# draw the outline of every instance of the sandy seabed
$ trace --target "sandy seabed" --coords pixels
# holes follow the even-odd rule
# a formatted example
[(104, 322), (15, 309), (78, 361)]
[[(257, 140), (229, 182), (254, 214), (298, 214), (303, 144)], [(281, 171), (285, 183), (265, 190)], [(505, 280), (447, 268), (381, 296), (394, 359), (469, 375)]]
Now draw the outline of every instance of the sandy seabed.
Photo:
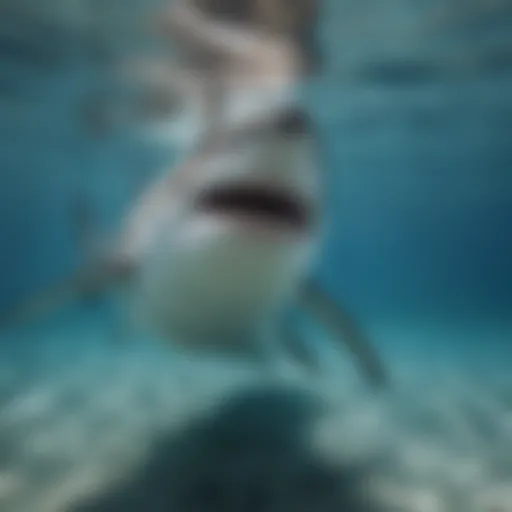
[[(151, 455), (155, 440), (183, 427), (191, 416), (215, 409), (227, 396), (246, 385), (259, 383), (255, 369), (243, 364), (178, 358), (163, 347), (148, 343), (119, 346), (109, 345), (93, 321), (73, 324), (65, 323), (46, 333), (22, 332), (6, 335), (0, 365), (0, 510), (7, 512), (68, 512), (85, 497), (94, 496), (134, 474)], [(366, 390), (348, 361), (342, 358), (326, 367), (325, 375), (314, 380), (283, 370), (297, 386), (315, 391), (329, 407), (315, 424), (311, 439), (312, 449), (331, 462), (365, 467), (364, 492), (381, 510), (400, 512), (512, 512), (512, 375), (492, 369), (478, 372), (451, 364), (422, 364), (412, 359), (394, 362), (394, 389), (377, 395)], [(354, 512), (367, 508), (342, 508)]]

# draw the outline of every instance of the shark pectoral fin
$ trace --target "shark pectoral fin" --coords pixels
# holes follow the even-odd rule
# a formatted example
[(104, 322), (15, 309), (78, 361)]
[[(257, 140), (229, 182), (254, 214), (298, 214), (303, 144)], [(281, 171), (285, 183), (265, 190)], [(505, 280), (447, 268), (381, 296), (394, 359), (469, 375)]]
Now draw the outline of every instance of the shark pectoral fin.
[(13, 307), (9, 308), (0, 315), (0, 329), (12, 328), (20, 326), (27, 322), (43, 317), (57, 310), (66, 304), (91, 295), (99, 294), (123, 280), (130, 272), (130, 267), (119, 264), (108, 263), (77, 271), (75, 274), (24, 300)]
[(338, 304), (322, 290), (316, 282), (310, 280), (304, 288), (300, 297), (300, 302), (304, 309), (318, 320), (326, 329), (343, 343), (357, 359), (363, 374), (372, 386), (378, 388), (386, 388), (389, 383), (389, 375), (379, 355), (355, 320), (342, 306)]

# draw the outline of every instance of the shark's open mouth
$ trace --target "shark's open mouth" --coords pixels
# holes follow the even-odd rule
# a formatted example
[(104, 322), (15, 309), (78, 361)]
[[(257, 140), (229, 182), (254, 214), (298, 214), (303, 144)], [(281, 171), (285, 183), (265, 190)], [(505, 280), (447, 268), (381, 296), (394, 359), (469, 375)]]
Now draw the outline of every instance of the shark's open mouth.
[(201, 194), (196, 205), (198, 209), (202, 211), (222, 214), (261, 221), (296, 230), (303, 231), (309, 227), (311, 220), (310, 210), (306, 202), (285, 191), (259, 185), (237, 185), (231, 186), (215, 187)]

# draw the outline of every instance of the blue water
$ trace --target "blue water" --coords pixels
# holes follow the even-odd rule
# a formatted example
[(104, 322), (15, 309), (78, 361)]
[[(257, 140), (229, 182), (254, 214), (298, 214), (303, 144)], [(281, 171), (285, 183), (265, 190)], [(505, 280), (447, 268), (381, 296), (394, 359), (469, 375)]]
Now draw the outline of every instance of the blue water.
[[(494, 375), (509, 393), (504, 411), (510, 423), (510, 367), (512, 363), (512, 119), (512, 31), (503, 33), (498, 25), (485, 28), (467, 22), (469, 28), (436, 38), (435, 32), (421, 44), (406, 30), (401, 43), (385, 45), (377, 30), (340, 36), (339, 43), (327, 30), (327, 70), (310, 92), (310, 101), (321, 135), (329, 214), (334, 221), (317, 272), (326, 288), (354, 314), (384, 359), (397, 383), (422, 375), (416, 392), (442, 378), (464, 375), (468, 394), (485, 389)], [(36, 66), (0, 43), (0, 305), (2, 309), (75, 270), (82, 260), (70, 212), (79, 194), (94, 207), (98, 227), (112, 234), (141, 186), (179, 158), (173, 148), (127, 128), (99, 138), (85, 133), (77, 113), (77, 101), (97, 76), (71, 50), (55, 65)], [(67, 397), (67, 380), (80, 374), (82, 395), (101, 401), (107, 391), (119, 392), (119, 409), (130, 409), (130, 421), (135, 421), (134, 407), (148, 406), (155, 418), (173, 401), (164, 397), (170, 354), (165, 348), (148, 346), (110, 347), (104, 333), (109, 321), (109, 310), (101, 304), (67, 308), (47, 318), (0, 336), (0, 435), (7, 446), (18, 424), (24, 429), (14, 445), (22, 447), (13, 455), (0, 452), (0, 476), (15, 474), (14, 467), (30, 467), (38, 452), (22, 446), (36, 431), (73, 421), (73, 412), (61, 413), (77, 396)], [(383, 16), (379, 9), (367, 7), (361, 11), (370, 26), (386, 26), (394, 34), (421, 23), (412, 6)], [(9, 512), (57, 511), (56, 505), (27, 503), (0, 485), (0, 508)], [(47, 464), (59, 465), (59, 460), (42, 458), (23, 489), (51, 488), (37, 480)], [(486, 453), (512, 452), (512, 436), (508, 430)], [(75, 421), (86, 423), (98, 408), (84, 406)], [(17, 412), (13, 404), (27, 394), (36, 404)], [(59, 438), (49, 449), (43, 436), (40, 453), (57, 453)], [(415, 74), (412, 64), (424, 62), (427, 54), (432, 65)], [(501, 480), (511, 483), (512, 464), (508, 461)], [(388, 62), (409, 62), (398, 74)], [(341, 22), (343, 10), (333, 9), (333, 18)], [(347, 357), (343, 371), (356, 374)], [(116, 394), (106, 402), (116, 409)], [(469, 65), (454, 69), (465, 57)], [(150, 400), (155, 387), (159, 398)], [(139, 379), (137, 387), (127, 383)]]

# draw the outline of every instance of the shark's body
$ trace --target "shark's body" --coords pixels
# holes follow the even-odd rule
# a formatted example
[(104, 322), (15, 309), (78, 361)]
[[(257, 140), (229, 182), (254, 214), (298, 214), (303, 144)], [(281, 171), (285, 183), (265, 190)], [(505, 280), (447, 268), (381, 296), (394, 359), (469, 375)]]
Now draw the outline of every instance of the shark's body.
[(295, 129), (289, 118), (276, 122), (256, 123), (245, 130), (227, 131), (206, 142), (193, 154), (144, 192), (128, 216), (123, 230), (105, 259), (93, 264), (62, 285), (21, 306), (19, 320), (50, 309), (68, 299), (110, 290), (119, 290), (124, 303), (125, 321), (141, 327), (154, 336), (187, 350), (246, 354), (251, 357), (268, 355), (269, 345), (280, 344), (304, 363), (316, 365), (315, 353), (296, 340), (284, 337), (283, 314), (290, 306), (298, 307), (318, 318), (346, 342), (361, 360), (366, 376), (375, 384), (385, 383), (385, 374), (380, 362), (347, 316), (339, 315), (335, 306), (308, 277), (324, 231), (322, 213), (321, 177), (315, 164), (314, 145), (309, 133)]
[[(281, 345), (308, 366), (316, 365), (315, 353), (297, 338), (292, 339), (284, 325), (285, 311), (292, 307), (311, 313), (346, 343), (360, 360), (367, 378), (374, 384), (384, 384), (386, 377), (382, 365), (349, 315), (343, 313), (309, 277), (324, 230), (322, 214), (321, 169), (316, 165), (315, 142), (301, 115), (289, 110), (297, 102), (294, 90), (299, 74), (300, 51), (287, 41), (272, 37), (267, 38), (202, 15), (179, 0), (172, 27), (180, 34), (184, 45), (218, 67), (220, 61), (230, 69), (216, 93), (207, 81), (197, 89), (185, 87), (177, 74), (169, 91), (176, 95), (185, 112), (195, 112), (183, 138), (192, 149), (183, 161), (144, 191), (126, 219), (124, 229), (105, 257), (93, 263), (73, 277), (21, 306), (18, 318), (23, 319), (50, 309), (69, 299), (102, 293), (106, 290), (118, 290), (124, 304), (122, 320), (184, 349), (273, 357), (267, 349)], [(174, 114), (175, 126), (182, 125)]]
[(188, 158), (176, 169), (149, 188), (141, 197), (129, 217), (114, 253), (116, 259), (133, 270), (130, 276), (130, 286), (136, 290), (130, 311), (139, 323), (145, 324), (160, 337), (186, 340), (186, 344), (203, 348), (210, 343), (220, 343), (239, 347), (241, 339), (249, 340), (258, 331), (269, 329), (280, 313), (280, 308), (294, 296), (317, 248), (320, 226), (318, 218), (319, 183), (310, 148), (301, 135), (299, 140), (284, 137), (266, 126), (250, 128), (244, 133), (239, 131), (223, 134)]

